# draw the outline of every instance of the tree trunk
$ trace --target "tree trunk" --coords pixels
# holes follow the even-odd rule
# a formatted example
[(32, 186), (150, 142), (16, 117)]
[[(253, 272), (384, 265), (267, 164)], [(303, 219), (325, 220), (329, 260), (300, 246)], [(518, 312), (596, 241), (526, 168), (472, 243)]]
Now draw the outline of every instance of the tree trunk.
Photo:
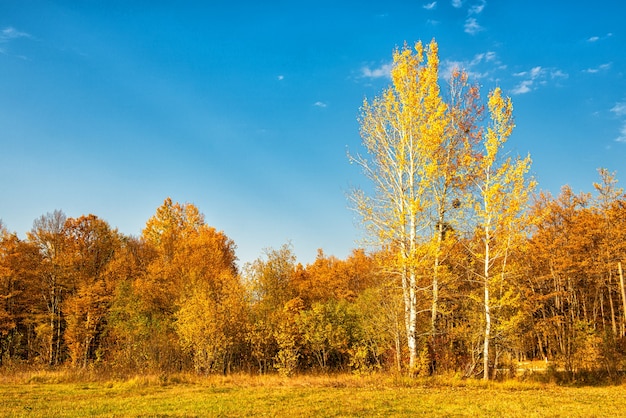
[[(409, 373), (411, 376), (415, 375), (418, 362), (417, 339), (417, 282), (415, 260), (417, 249), (417, 239), (416, 235), (417, 219), (417, 213), (412, 206), (415, 197), (411, 195), (408, 207), (410, 208), (408, 255), (407, 259), (408, 263), (409, 309), (409, 314), (407, 332), (409, 355)], [(412, 195), (414, 188), (414, 179), (412, 175), (410, 178), (410, 190)], [(414, 171), (412, 166), (411, 172)]]
[(491, 326), (490, 298), (489, 287), (489, 266), (491, 261), (490, 258), (490, 246), (489, 221), (485, 227), (485, 247), (484, 270), (484, 300), (485, 322), (483, 353), (483, 380), (489, 380), (489, 349)]
[(484, 296), (485, 300), (485, 330), (484, 335), (483, 358), (483, 369), (484, 367), (483, 378), (485, 380), (489, 380), (489, 349), (491, 326), (491, 317), (489, 301), (489, 288), (487, 280), (485, 280)]
[[(436, 353), (438, 348), (435, 341), (438, 330), (437, 322), (438, 312), (439, 284), (439, 273), (441, 248), (443, 244), (444, 226), (444, 217), (442, 212), (439, 216), (439, 224), (437, 230), (437, 240), (435, 257), (433, 269), (432, 290), (431, 321), (431, 349)], [(430, 357), (431, 371), (435, 372), (435, 366), (434, 359)]]
[(417, 343), (417, 300), (416, 283), (415, 272), (411, 271), (409, 283), (410, 284), (409, 293), (410, 304), (409, 305), (409, 316), (407, 334), (407, 338), (409, 353), (409, 372), (411, 376), (415, 375), (418, 362)]
[(396, 337), (395, 345), (396, 349), (396, 365), (397, 371), (399, 374), (402, 370), (401, 353), (401, 341), (399, 333)]
[(620, 279), (620, 286), (622, 298), (623, 305), (624, 323), (621, 332), (623, 336), (625, 332), (626, 322), (626, 292), (624, 283), (624, 279), (621, 261), (619, 262), (618, 263), (618, 268)]
[[(617, 326), (616, 322), (615, 311), (611, 289), (610, 284), (607, 286), (608, 290), (608, 294), (610, 306), (611, 316), (611, 321), (612, 331), (614, 336), (617, 336)], [(612, 280), (609, 281), (612, 282)]]

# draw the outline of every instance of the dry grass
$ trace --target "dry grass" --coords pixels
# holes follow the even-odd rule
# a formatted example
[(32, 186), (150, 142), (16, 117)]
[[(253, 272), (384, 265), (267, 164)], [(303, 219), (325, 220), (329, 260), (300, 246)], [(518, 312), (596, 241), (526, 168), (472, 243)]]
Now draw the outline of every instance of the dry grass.
[(620, 416), (626, 409), (625, 386), (587, 387), (562, 387), (554, 385), (511, 380), (500, 383), (450, 377), (415, 379), (383, 374), (357, 376), (349, 374), (337, 375), (308, 375), (286, 378), (275, 375), (263, 376), (239, 374), (224, 376), (198, 376), (194, 374), (140, 375), (122, 379), (87, 371), (66, 370), (32, 371), (23, 370), (0, 376), (0, 416), (246, 416), (412, 416), (417, 415), (440, 416), (505, 416), (518, 417), (537, 416)]

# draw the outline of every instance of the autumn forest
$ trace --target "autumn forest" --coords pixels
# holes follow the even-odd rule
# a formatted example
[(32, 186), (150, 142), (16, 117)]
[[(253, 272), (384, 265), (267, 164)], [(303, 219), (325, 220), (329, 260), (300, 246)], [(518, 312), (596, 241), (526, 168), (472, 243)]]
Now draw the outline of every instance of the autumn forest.
[(41, 215), (23, 239), (0, 222), (0, 368), (27, 366), (101, 369), (122, 374), (133, 372), (276, 373), (287, 376), (297, 373), (347, 371), (364, 374), (385, 371), (420, 376), (445, 373), (487, 379), (515, 376), (522, 361), (538, 361), (570, 375), (597, 373), (614, 379), (626, 368), (626, 197), (614, 173), (600, 168), (591, 193), (576, 193), (565, 185), (557, 196), (541, 192), (530, 175), (531, 156), (516, 157), (505, 146), (514, 128), (513, 103), (496, 87), (483, 101), (479, 89), (460, 68), (448, 80), (440, 81), (437, 43), (397, 48), (389, 87), (375, 98), (365, 100), (359, 114), (363, 154), (351, 154), (348, 161), (363, 171), (368, 186), (352, 192), (348, 201), (368, 235), (367, 249), (356, 249), (344, 260), (319, 251), (315, 262), (302, 266), (289, 243), (266, 251), (255, 261), (238, 267), (235, 242), (205, 221), (199, 207), (166, 199), (137, 236), (126, 236), (93, 213), (72, 219), (59, 210)]

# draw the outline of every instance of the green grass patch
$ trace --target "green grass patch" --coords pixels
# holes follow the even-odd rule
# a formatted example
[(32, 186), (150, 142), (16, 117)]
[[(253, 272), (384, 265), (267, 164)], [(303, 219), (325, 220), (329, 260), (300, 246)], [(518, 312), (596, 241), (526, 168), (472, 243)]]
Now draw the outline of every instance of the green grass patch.
[(151, 417), (158, 416), (287, 416), (291, 417), (310, 416), (475, 416), (541, 417), (550, 416), (621, 416), (626, 410), (626, 386), (584, 387), (567, 387), (545, 384), (508, 381), (502, 383), (440, 378), (424, 379), (408, 379), (383, 375), (363, 376), (342, 375), (338, 376), (301, 376), (289, 379), (276, 376), (248, 376), (244, 375), (199, 377), (192, 375), (168, 376), (140, 376), (126, 380), (94, 381), (77, 382), (59, 375), (46, 374), (31, 376), (0, 384), (0, 416), (18, 417), (129, 416)]

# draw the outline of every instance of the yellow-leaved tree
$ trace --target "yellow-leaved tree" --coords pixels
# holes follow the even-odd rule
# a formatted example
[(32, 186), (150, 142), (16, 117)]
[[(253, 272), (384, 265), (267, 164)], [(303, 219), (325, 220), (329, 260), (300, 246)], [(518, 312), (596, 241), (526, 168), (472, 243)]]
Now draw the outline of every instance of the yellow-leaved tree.
[(230, 372), (232, 365), (241, 355), (245, 338), (246, 312), (245, 292), (236, 267), (235, 244), (224, 234), (203, 223), (198, 228), (188, 234), (175, 263), (180, 265), (184, 280), (181, 290), (180, 307), (176, 315), (176, 328), (182, 347), (192, 355), (195, 370), (206, 372), (216, 371), (224, 373)]
[(69, 264), (68, 275), (71, 279), (72, 291), (65, 299), (62, 305), (62, 310), (66, 321), (64, 338), (72, 363), (76, 366), (86, 367), (89, 361), (100, 357), (102, 350), (102, 338), (106, 324), (106, 317), (112, 300), (116, 285), (107, 273), (108, 264), (114, 257), (119, 246), (120, 239), (117, 231), (111, 229), (108, 223), (93, 215), (66, 219), (64, 231)]
[(139, 335), (130, 340), (139, 341), (144, 347), (140, 352), (149, 367), (157, 367), (164, 370), (185, 367), (189, 359), (196, 371), (203, 372), (219, 371), (227, 373), (231, 366), (240, 342), (244, 340), (243, 331), (245, 327), (245, 292), (237, 272), (234, 242), (224, 234), (207, 225), (197, 207), (191, 204), (178, 204), (167, 198), (148, 221), (142, 233), (142, 240), (152, 254), (146, 257), (146, 270), (132, 284), (132, 288), (124, 303), (128, 308), (123, 307), (117, 308), (121, 316), (143, 328), (131, 331)]
[[(392, 84), (378, 97), (363, 103), (360, 120), (362, 143), (369, 157), (352, 156), (350, 161), (359, 165), (373, 184), (373, 196), (357, 189), (352, 196), (353, 207), (361, 216), (376, 244), (392, 252), (393, 265), (387, 267), (391, 277), (395, 277), (402, 286), (410, 373), (423, 372), (423, 365), (418, 364), (418, 352), (429, 351), (428, 347), (419, 347), (420, 334), (431, 335), (431, 342), (438, 333), (437, 320), (440, 313), (439, 305), (441, 280), (449, 276), (443, 263), (451, 243), (445, 239), (447, 231), (454, 230), (460, 215), (458, 210), (466, 199), (468, 181), (472, 164), (474, 144), (480, 133), (475, 124), (481, 108), (478, 104), (478, 88), (468, 85), (466, 73), (454, 71), (451, 78), (451, 96), (447, 104), (442, 97), (439, 85), (439, 63), (437, 43), (433, 40), (426, 48), (419, 41), (413, 49), (407, 46), (394, 52), (391, 74)], [(424, 318), (424, 324), (419, 323), (420, 312), (430, 312), (430, 316)], [(435, 362), (430, 359), (431, 372)]]
[[(488, 104), (490, 120), (483, 142), (484, 150), (476, 161), (474, 212), (476, 229), (476, 238), (470, 251), (483, 268), (474, 272), (482, 283), (484, 323), (483, 352), (483, 378), (488, 381), (490, 374), (490, 346), (494, 316), (508, 304), (513, 303), (516, 296), (507, 286), (507, 277), (510, 273), (510, 266), (507, 262), (511, 252), (523, 240), (527, 224), (524, 214), (527, 207), (529, 196), (534, 187), (534, 182), (527, 177), (531, 163), (530, 157), (520, 158), (503, 157), (503, 146), (511, 134), (514, 127), (512, 112), (513, 108), (510, 98), (503, 97), (500, 87), (490, 93)], [(497, 290), (496, 299), (492, 294)]]

